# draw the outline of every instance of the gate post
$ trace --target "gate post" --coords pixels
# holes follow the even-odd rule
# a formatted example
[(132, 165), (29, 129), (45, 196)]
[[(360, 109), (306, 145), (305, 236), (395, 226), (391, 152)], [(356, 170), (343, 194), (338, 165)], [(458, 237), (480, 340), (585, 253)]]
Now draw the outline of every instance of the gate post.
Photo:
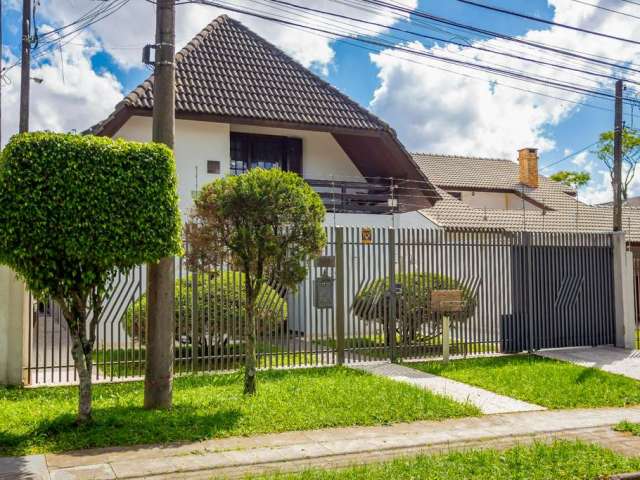
[(527, 323), (528, 347), (528, 352), (531, 353), (535, 350), (534, 334), (533, 319), (533, 299), (531, 290), (532, 288), (532, 262), (531, 239), (531, 232), (524, 231), (522, 237), (525, 250), (525, 265), (526, 273), (524, 277), (526, 282), (522, 291), (525, 296), (523, 304), (526, 308), (525, 318)]
[(336, 283), (335, 281), (336, 295), (335, 323), (336, 351), (337, 361), (338, 365), (343, 365), (345, 360), (345, 292), (345, 272), (344, 243), (344, 227), (335, 227), (335, 249), (336, 271)]
[(24, 366), (28, 366), (25, 360), (30, 347), (27, 343), (29, 322), (29, 298), (23, 282), (19, 281), (13, 271), (7, 267), (0, 266), (0, 385), (21, 385), (27, 383)]
[(395, 276), (396, 252), (396, 230), (391, 226), (388, 231), (389, 262), (388, 266), (389, 270), (389, 292), (387, 297), (389, 302), (388, 309), (384, 309), (388, 313), (384, 327), (389, 338), (389, 356), (392, 363), (396, 363), (396, 332), (395, 325), (397, 314), (397, 288)]
[(624, 232), (612, 232), (613, 254), (613, 270), (615, 334), (615, 346), (620, 348), (633, 349), (635, 345), (634, 291), (633, 280), (633, 257), (631, 252), (627, 252)]

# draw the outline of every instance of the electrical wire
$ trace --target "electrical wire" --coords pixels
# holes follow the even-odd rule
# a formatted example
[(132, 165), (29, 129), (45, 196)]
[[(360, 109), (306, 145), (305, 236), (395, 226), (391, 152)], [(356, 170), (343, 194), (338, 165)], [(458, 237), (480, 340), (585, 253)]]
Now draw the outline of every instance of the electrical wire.
[(493, 11), (545, 24), (580, 32), (583, 33), (623, 42), (636, 45), (640, 45), (640, 41), (608, 34), (570, 25), (549, 20), (515, 11), (481, 3), (471, 0), (457, 0), (458, 2)]

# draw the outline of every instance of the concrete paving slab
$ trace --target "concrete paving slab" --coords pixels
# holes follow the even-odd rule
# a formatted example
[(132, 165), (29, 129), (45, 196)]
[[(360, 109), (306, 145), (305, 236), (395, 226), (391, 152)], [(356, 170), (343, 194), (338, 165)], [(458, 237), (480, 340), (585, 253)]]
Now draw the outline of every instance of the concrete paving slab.
[(417, 386), (437, 394), (447, 396), (459, 402), (473, 404), (486, 414), (493, 414), (545, 410), (544, 407), (497, 394), (486, 390), (442, 377), (430, 374), (402, 365), (387, 363), (365, 364), (350, 366), (352, 368)]
[(636, 380), (640, 380), (640, 350), (629, 350), (607, 346), (600, 346), (596, 347), (586, 347), (562, 349), (544, 350), (537, 352), (539, 356), (573, 363), (581, 366), (600, 369), (612, 373), (623, 375)]
[(29, 455), (31, 456), (13, 457), (0, 457), (0, 480), (49, 480), (50, 478), (45, 457), (44, 455)]

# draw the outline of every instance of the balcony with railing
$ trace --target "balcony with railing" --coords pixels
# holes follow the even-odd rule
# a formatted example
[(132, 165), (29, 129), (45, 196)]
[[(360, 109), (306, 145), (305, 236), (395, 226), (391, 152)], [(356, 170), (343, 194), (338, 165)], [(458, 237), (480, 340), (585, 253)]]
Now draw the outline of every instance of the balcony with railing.
[(389, 214), (398, 212), (398, 201), (394, 196), (395, 188), (391, 179), (377, 179), (373, 181), (342, 181), (326, 179), (307, 179), (306, 182), (320, 195), (327, 211), (331, 213), (356, 213), (379, 214)]

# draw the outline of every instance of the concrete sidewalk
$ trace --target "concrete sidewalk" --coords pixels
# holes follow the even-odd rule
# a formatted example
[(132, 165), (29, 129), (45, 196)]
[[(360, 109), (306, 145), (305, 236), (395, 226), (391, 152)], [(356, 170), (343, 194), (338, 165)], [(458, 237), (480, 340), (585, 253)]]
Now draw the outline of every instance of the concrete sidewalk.
[(376, 461), (422, 452), (434, 452), (457, 448), (506, 448), (516, 443), (529, 442), (534, 439), (577, 438), (596, 442), (630, 455), (640, 453), (640, 438), (614, 432), (610, 427), (623, 420), (640, 422), (640, 407), (620, 408), (536, 411), (437, 421), (419, 422), (386, 426), (338, 428), (211, 440), (189, 444), (100, 449), (16, 458), (0, 458), (0, 478), (71, 480), (89, 479), (100, 480), (152, 478), (157, 479), (181, 478), (192, 479), (225, 476), (236, 478), (250, 473), (297, 470), (314, 466), (326, 467)]
[(597, 368), (612, 373), (623, 375), (636, 380), (640, 380), (640, 350), (627, 350), (610, 346), (600, 346), (596, 347), (584, 347), (560, 349), (544, 350), (535, 353), (540, 356), (573, 363), (581, 366)]
[(502, 395), (477, 387), (443, 377), (430, 374), (411, 368), (410, 363), (406, 366), (386, 362), (388, 363), (366, 363), (349, 366), (354, 369), (362, 370), (375, 375), (382, 376), (398, 381), (410, 384), (437, 394), (447, 396), (459, 402), (472, 404), (479, 408), (482, 413), (487, 414), (507, 413), (545, 410), (544, 407)]

